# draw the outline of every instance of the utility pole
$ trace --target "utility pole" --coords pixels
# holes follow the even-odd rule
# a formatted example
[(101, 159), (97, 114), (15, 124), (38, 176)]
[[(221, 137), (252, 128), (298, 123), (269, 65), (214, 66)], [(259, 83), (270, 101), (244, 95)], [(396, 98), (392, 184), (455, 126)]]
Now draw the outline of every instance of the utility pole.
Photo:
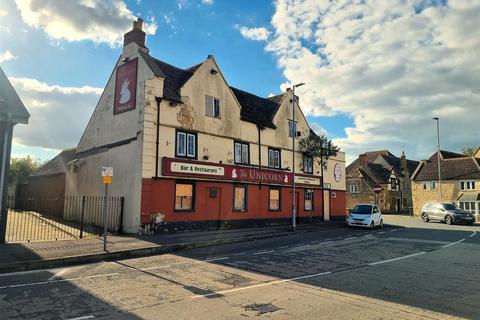
[(438, 178), (439, 188), (440, 202), (443, 202), (442, 190), (441, 177), (441, 163), (440, 158), (441, 156), (440, 151), (440, 147), (439, 128), (439, 119), (438, 117), (434, 117), (433, 120), (436, 121), (437, 137), (437, 150)]
[(292, 202), (292, 227), (294, 231), (296, 227), (296, 195), (295, 190), (296, 192), (295, 173), (295, 143), (297, 132), (297, 128), (295, 118), (295, 88), (298, 87), (302, 86), (306, 83), (299, 83), (292, 86), (292, 123), (293, 127), (292, 144), (292, 177), (293, 175), (292, 182), (293, 187)]

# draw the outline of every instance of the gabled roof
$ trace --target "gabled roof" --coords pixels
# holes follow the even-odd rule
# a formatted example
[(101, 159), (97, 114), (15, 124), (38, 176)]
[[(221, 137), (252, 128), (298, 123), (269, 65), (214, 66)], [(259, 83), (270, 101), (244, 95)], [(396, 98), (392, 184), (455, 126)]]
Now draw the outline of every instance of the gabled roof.
[[(379, 151), (374, 151), (364, 152), (367, 156), (367, 161), (368, 163), (372, 162), (380, 155), (394, 156), (387, 150), (377, 150)], [(358, 157), (357, 159), (352, 162), (348, 167), (347, 165), (346, 171), (347, 173), (356, 169), (361, 166), (360, 165), (360, 161)]]
[(62, 173), (66, 172), (68, 162), (73, 161), (76, 157), (76, 148), (69, 149), (65, 149), (52, 159), (43, 165), (30, 175), (32, 177), (44, 176), (49, 175)]
[[(391, 155), (380, 155), (384, 160), (394, 168), (397, 173), (401, 173), (402, 171), (401, 162), (401, 158)], [(419, 162), (417, 161), (406, 159), (407, 168), (411, 175), (412, 172), (413, 173)]]
[(190, 79), (201, 64), (201, 63), (191, 67), (184, 70), (154, 58), (144, 52), (140, 52), (141, 56), (143, 57), (147, 64), (155, 75), (164, 78), (164, 83), (163, 96), (164, 98), (172, 101), (181, 102), (180, 90), (185, 83)]
[(232, 87), (230, 87), (239, 102), (241, 106), (241, 118), (246, 121), (254, 123), (262, 127), (277, 128), (273, 123), (273, 118), (275, 114), (279, 107), (278, 103), (269, 99), (263, 98), (239, 89)]
[(388, 183), (390, 178), (391, 172), (392, 171), (388, 169), (379, 164), (369, 163), (368, 162), (367, 166), (357, 168), (368, 183), (372, 186), (376, 183), (385, 184), (383, 183)]
[[(480, 166), (478, 161), (474, 157), (470, 157), (456, 153), (445, 151), (442, 150), (440, 159), (441, 179), (446, 180), (480, 179)], [(415, 175), (411, 178), (416, 181), (423, 181), (438, 180), (438, 152), (436, 152), (427, 160), (422, 162)]]
[[(270, 98), (263, 98), (236, 88), (230, 87), (233, 93), (240, 104), (241, 108), (241, 118), (246, 121), (254, 123), (262, 127), (277, 128), (272, 121), (278, 109), (284, 93)], [(155, 75), (164, 78), (164, 87), (163, 98), (173, 101), (181, 102), (180, 90), (185, 83), (192, 77), (195, 72), (203, 63), (198, 64), (186, 69), (181, 69), (157, 59), (144, 52), (139, 52)]]
[(20, 123), (27, 124), (29, 119), (30, 115), (14, 88), (3, 71), (0, 66), (0, 120), (6, 121), (10, 118), (14, 123)]

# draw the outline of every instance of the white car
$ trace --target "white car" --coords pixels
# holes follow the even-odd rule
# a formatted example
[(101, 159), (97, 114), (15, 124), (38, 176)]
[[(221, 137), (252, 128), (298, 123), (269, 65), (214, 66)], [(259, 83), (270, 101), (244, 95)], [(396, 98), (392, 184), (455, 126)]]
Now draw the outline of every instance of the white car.
[(348, 226), (354, 226), (367, 227), (372, 229), (376, 227), (383, 228), (383, 219), (380, 210), (377, 205), (371, 204), (357, 204), (351, 211), (347, 218), (347, 222)]

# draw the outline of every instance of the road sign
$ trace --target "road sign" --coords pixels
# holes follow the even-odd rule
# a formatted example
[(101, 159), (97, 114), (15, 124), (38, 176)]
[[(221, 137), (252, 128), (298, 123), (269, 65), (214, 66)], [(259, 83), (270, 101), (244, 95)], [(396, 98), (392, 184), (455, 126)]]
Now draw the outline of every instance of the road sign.
[(113, 167), (102, 167), (101, 174), (102, 172), (102, 177), (106, 177), (107, 176), (109, 177), (113, 177)]
[(378, 194), (382, 192), (383, 188), (382, 189), (381, 185), (377, 184), (375, 186), (374, 184), (373, 190), (375, 194)]
[(112, 177), (110, 176), (102, 176), (102, 180), (103, 184), (111, 184), (112, 182)]

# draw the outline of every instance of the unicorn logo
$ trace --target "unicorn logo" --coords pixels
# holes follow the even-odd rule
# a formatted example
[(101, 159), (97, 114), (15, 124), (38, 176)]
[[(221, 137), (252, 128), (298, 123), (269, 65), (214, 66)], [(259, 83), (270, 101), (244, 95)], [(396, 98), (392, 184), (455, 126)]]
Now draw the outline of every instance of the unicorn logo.
[(125, 79), (123, 83), (122, 84), (120, 95), (120, 101), (118, 101), (122, 104), (123, 104), (127, 103), (130, 100), (131, 96), (130, 89), (129, 91), (128, 87), (130, 83), (128, 79)]
[(232, 178), (237, 178), (237, 176), (236, 169), (233, 169), (232, 172)]
[(285, 175), (284, 180), (285, 183), (288, 183), (288, 177), (289, 176)]

